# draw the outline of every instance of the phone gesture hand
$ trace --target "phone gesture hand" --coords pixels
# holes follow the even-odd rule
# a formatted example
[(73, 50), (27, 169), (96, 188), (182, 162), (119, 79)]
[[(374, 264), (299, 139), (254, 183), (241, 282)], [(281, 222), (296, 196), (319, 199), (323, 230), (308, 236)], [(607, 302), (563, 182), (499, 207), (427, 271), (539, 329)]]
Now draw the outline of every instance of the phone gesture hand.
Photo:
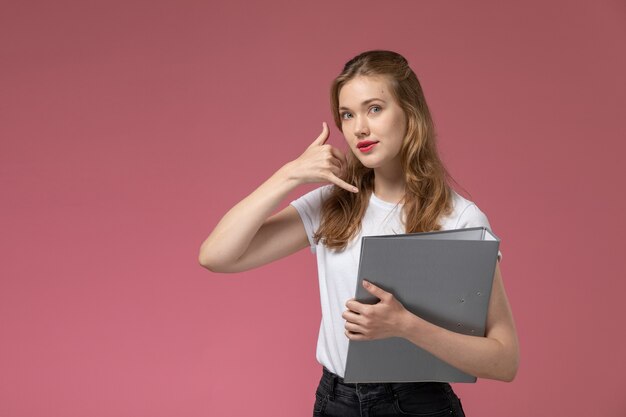
[(330, 182), (338, 186), (351, 192), (359, 192), (356, 187), (347, 183), (340, 178), (342, 167), (346, 162), (346, 157), (340, 150), (330, 145), (325, 143), (329, 136), (329, 128), (324, 121), (322, 133), (306, 148), (303, 154), (294, 161), (294, 171), (303, 183), (320, 182)]

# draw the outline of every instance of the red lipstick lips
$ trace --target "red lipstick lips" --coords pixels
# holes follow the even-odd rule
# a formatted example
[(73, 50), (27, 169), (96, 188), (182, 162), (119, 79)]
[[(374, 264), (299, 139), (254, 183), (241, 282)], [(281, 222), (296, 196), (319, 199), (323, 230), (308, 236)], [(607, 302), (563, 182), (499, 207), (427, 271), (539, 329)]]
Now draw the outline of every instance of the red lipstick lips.
[(365, 141), (362, 141), (357, 144), (357, 148), (360, 148), (369, 146), (372, 144), (377, 143), (377, 141), (363, 140)]
[(357, 148), (362, 152), (364, 153), (370, 151), (375, 145), (375, 144), (379, 142), (373, 141), (366, 140), (362, 141), (357, 144)]

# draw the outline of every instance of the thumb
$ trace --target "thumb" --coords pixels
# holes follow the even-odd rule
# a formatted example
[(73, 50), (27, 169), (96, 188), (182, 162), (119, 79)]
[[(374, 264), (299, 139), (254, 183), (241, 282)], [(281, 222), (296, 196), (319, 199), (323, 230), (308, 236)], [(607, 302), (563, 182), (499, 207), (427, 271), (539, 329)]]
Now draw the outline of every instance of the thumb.
[(363, 280), (363, 286), (367, 291), (381, 300), (388, 300), (391, 295), (390, 293), (364, 279)]
[(323, 121), (322, 126), (323, 128), (321, 134), (313, 141), (312, 145), (322, 145), (325, 143), (329, 136), (329, 130), (328, 126), (325, 121), (324, 123)]

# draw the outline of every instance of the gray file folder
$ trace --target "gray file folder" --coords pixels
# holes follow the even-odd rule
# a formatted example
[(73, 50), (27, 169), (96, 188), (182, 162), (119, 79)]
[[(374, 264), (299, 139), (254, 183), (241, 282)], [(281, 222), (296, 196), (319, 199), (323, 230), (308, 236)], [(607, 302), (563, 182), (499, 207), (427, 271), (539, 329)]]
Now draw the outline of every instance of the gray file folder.
[[(363, 237), (355, 298), (359, 302), (373, 304), (380, 301), (361, 286), (363, 278), (391, 293), (411, 312), (432, 323), (455, 332), (476, 336), (484, 336), (487, 313), (500, 240), (486, 227), (476, 227), (433, 232)], [(350, 340), (344, 380), (351, 383), (436, 381), (443, 382), (476, 382), (476, 377), (463, 372), (432, 355), (404, 338), (394, 337), (384, 339), (361, 341)]]

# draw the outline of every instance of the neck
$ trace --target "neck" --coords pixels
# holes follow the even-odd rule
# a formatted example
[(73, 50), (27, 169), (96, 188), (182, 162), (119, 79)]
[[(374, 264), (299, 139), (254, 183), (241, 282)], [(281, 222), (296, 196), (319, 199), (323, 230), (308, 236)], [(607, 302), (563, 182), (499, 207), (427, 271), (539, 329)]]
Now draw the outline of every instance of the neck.
[(401, 202), (405, 194), (405, 187), (406, 183), (402, 171), (400, 164), (396, 164), (391, 166), (376, 168), (374, 170), (374, 192), (377, 197), (384, 201), (395, 203)]

